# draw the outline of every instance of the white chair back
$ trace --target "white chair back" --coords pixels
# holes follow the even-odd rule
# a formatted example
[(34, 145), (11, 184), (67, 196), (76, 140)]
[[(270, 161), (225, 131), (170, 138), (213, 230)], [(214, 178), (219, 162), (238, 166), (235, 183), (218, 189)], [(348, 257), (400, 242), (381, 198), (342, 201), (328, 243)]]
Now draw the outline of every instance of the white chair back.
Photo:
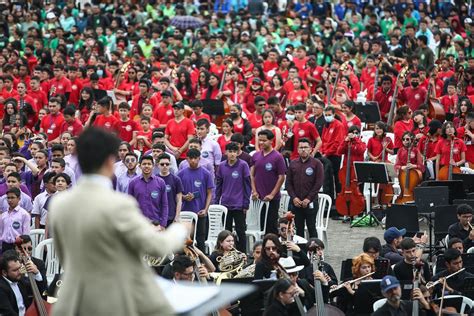
[[(265, 212), (263, 227), (262, 231), (261, 218), (261, 213), (263, 209), (268, 210), (269, 202), (265, 202), (261, 200), (251, 200), (250, 203), (249, 209), (247, 213), (246, 219), (247, 225), (246, 235), (252, 237), (254, 241), (260, 240), (265, 233), (266, 229), (266, 224), (268, 212)], [(248, 249), (251, 249), (250, 238), (248, 240), (249, 242)]]
[(198, 216), (196, 213), (192, 212), (182, 211), (181, 213), (180, 211), (180, 216), (179, 218), (181, 222), (185, 223), (189, 223), (193, 225), (193, 230), (192, 234), (194, 243), (196, 242), (196, 225), (198, 220)]
[(369, 139), (373, 136), (374, 132), (371, 130), (365, 130), (361, 132), (361, 140), (366, 144), (368, 143)]
[(210, 205), (208, 211), (209, 224), (208, 237), (207, 241), (205, 243), (208, 250), (210, 254), (215, 247), (217, 240), (218, 235), (221, 231), (225, 229), (225, 225), (227, 216), (228, 209), (224, 206), (220, 205)]
[(448, 295), (444, 296), (445, 299), (456, 298), (462, 298), (462, 302), (460, 312), (459, 310), (460, 315), (464, 315), (467, 307), (469, 306), (470, 310), (473, 306), (473, 301), (469, 298), (464, 296), (458, 295)]
[(377, 300), (374, 304), (373, 302), (373, 310), (374, 312), (378, 310), (380, 308), (386, 303), (387, 299), (385, 298)]
[(329, 221), (330, 212), (332, 205), (332, 200), (330, 196), (326, 194), (318, 193), (318, 211), (316, 217), (316, 227), (318, 238), (322, 240), (324, 244), (326, 249), (329, 249), (328, 246), (327, 230)]
[(45, 229), (33, 229), (31, 230), (29, 235), (32, 241), (32, 248), (35, 249), (36, 249), (37, 245), (44, 240), (45, 234)]
[(285, 190), (283, 190), (280, 192), (281, 196), (279, 210), (279, 218), (283, 217), (288, 211), (289, 206), (290, 202), (290, 197), (287, 191)]
[(58, 256), (57, 256), (52, 238), (50, 238), (40, 242), (37, 246), (34, 251), (34, 257), (41, 259), (43, 259), (46, 248), (46, 258), (45, 262), (46, 270), (46, 277), (49, 285), (56, 274), (60, 272), (60, 265)]

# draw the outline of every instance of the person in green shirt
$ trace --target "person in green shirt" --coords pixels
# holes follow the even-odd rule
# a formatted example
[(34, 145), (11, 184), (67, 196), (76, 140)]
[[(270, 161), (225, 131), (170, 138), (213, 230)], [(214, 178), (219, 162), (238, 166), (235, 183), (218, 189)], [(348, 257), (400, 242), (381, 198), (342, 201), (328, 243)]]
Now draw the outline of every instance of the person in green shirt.
[(151, 42), (151, 38), (150, 34), (146, 33), (145, 33), (143, 37), (138, 43), (142, 51), (145, 58), (149, 58), (151, 55), (154, 47), (155, 47), (153, 43)]

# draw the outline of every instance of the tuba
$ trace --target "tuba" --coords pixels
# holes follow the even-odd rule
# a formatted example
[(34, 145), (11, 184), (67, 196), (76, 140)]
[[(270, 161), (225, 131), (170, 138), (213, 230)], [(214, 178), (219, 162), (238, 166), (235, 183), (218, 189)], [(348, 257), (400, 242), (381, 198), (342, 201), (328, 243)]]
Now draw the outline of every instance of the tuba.
[(228, 279), (233, 278), (242, 271), (242, 269), (245, 264), (247, 259), (245, 254), (239, 251), (234, 248), (223, 255), (216, 258), (220, 272), (216, 273), (209, 274), (214, 278), (216, 284), (220, 284), (223, 279)]

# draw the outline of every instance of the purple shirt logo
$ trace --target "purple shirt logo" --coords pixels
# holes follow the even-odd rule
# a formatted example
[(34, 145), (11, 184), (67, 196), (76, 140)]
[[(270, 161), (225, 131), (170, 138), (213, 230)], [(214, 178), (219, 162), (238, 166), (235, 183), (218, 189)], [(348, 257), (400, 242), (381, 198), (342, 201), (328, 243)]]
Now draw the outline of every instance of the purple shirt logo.
[(198, 188), (200, 188), (202, 184), (203, 183), (199, 180), (195, 180), (194, 182), (194, 186)]
[(206, 151), (202, 151), (201, 156), (204, 158), (208, 158), (209, 157), (209, 153)]
[(314, 171), (313, 168), (309, 167), (305, 170), (306, 175), (310, 176), (313, 175)]
[(159, 194), (159, 192), (157, 191), (152, 191), (151, 194), (150, 193), (152, 199), (154, 199), (158, 198)]
[(171, 192), (171, 186), (170, 185), (166, 185), (166, 192)]
[(235, 179), (237, 179), (239, 177), (239, 173), (237, 171), (233, 171), (232, 173), (232, 177)]
[(15, 229), (19, 229), (21, 225), (20, 224), (20, 223), (16, 221), (12, 223), (12, 228)]
[(271, 171), (273, 168), (272, 164), (269, 162), (270, 163), (266, 163), (265, 166), (266, 171)]

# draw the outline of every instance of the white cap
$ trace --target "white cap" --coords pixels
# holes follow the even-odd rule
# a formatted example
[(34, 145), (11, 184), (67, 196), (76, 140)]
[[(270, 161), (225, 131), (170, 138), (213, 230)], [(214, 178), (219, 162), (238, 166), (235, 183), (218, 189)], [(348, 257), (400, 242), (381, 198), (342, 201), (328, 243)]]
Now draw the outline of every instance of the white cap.
[(55, 14), (52, 12), (48, 12), (46, 16), (47, 19), (52, 19), (56, 18)]

